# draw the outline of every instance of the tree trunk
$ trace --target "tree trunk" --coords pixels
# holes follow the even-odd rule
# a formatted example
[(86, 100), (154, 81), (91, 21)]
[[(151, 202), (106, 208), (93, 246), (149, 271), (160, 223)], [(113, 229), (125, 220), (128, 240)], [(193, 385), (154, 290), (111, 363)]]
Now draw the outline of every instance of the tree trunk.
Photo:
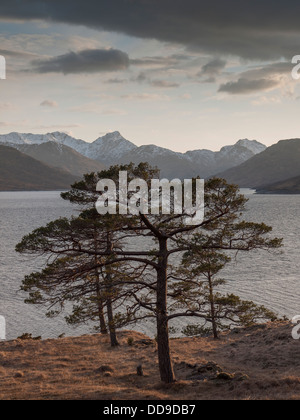
[(106, 335), (108, 334), (108, 332), (104, 315), (104, 313), (102, 301), (100, 302), (99, 303), (99, 316), (100, 328), (101, 334)]
[(158, 353), (159, 365), (161, 380), (166, 383), (172, 383), (176, 381), (172, 364), (170, 353), (169, 333), (168, 324), (167, 299), (167, 265), (168, 261), (167, 248), (167, 239), (160, 239), (160, 254), (159, 267), (157, 270), (157, 335)]
[(116, 329), (115, 329), (113, 313), (111, 298), (112, 297), (108, 296), (107, 301), (107, 309), (108, 323), (110, 335), (111, 346), (114, 347), (118, 346), (119, 345), (116, 334)]
[[(106, 282), (106, 290), (107, 298), (106, 296), (107, 301), (106, 302), (107, 310), (108, 324), (110, 335), (111, 346), (114, 347), (118, 346), (119, 344), (117, 339), (115, 325), (113, 311), (112, 303), (113, 289), (112, 280), (110, 272), (109, 273), (110, 268), (107, 269)], [(112, 253), (112, 247), (111, 236), (110, 232), (107, 232), (107, 251), (108, 253)]]
[(218, 336), (218, 330), (216, 321), (215, 304), (214, 299), (213, 286), (212, 282), (213, 280), (211, 275), (210, 274), (208, 278), (209, 284), (209, 288), (210, 298), (209, 296), (210, 302), (211, 312), (212, 326), (214, 338), (216, 339), (220, 338)]
[[(106, 325), (105, 316), (104, 318), (103, 302), (100, 283), (101, 284), (99, 269), (98, 268), (95, 270), (96, 278), (96, 290), (97, 296), (98, 314), (101, 334), (107, 334), (108, 332)], [(97, 237), (98, 233), (96, 228), (94, 228), (94, 242), (95, 254), (98, 252), (98, 248)], [(95, 255), (95, 261), (95, 265), (97, 265), (97, 255)]]
[[(98, 314), (99, 319), (100, 327), (101, 334), (107, 334), (108, 332), (105, 319), (103, 305), (103, 301), (99, 284), (99, 282), (97, 282), (96, 286), (97, 296)], [(98, 271), (97, 274), (99, 277)]]

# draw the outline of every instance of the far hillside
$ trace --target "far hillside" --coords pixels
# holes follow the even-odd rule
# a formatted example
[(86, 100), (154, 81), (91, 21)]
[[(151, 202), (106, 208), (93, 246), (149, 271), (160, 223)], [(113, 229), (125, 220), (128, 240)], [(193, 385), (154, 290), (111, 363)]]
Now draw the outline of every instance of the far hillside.
[(299, 176), (300, 168), (300, 139), (293, 139), (289, 140), (282, 140), (238, 166), (220, 173), (217, 176), (224, 178), (231, 183), (237, 184), (241, 187), (252, 188), (258, 189), (263, 186), (272, 184)]
[(258, 189), (257, 188), (257, 193), (262, 194), (300, 194), (300, 176), (293, 178), (282, 181), (269, 185), (263, 186)]
[(46, 165), (62, 169), (71, 174), (80, 177), (84, 174), (88, 173), (101, 171), (105, 169), (105, 165), (101, 163), (84, 156), (68, 146), (49, 141), (49, 142), (41, 144), (34, 144), (30, 145), (26, 144), (18, 145), (11, 145), (21, 152), (32, 157), (33, 158), (46, 164)]
[(41, 162), (14, 149), (15, 148), (0, 145), (0, 191), (38, 191), (61, 190), (69, 189), (70, 185), (80, 178), (60, 169), (56, 169), (46, 165)]

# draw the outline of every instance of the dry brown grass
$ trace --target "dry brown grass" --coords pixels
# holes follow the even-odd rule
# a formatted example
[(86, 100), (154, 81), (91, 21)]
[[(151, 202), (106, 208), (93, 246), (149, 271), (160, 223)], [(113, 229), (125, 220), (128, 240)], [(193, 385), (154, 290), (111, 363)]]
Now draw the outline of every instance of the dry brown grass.
[[(300, 342), (293, 340), (291, 336), (292, 327), (289, 322), (264, 325), (260, 328), (248, 329), (236, 333), (224, 334), (220, 340), (216, 341), (210, 338), (185, 338), (172, 340), (172, 355), (178, 382), (168, 386), (159, 381), (156, 344), (146, 345), (139, 341), (146, 338), (143, 334), (126, 331), (119, 334), (120, 346), (114, 349), (110, 349), (108, 336), (96, 335), (40, 341), (24, 341), (18, 340), (0, 343), (0, 399), (56, 399), (147, 400), (256, 399), (300, 399)], [(223, 371), (230, 373), (239, 372), (234, 379), (226, 381), (207, 377), (202, 380), (189, 379), (192, 373), (200, 366), (212, 361), (221, 366)], [(140, 378), (136, 373), (137, 366), (142, 364), (145, 376)], [(133, 337), (133, 345), (128, 345), (128, 337)]]

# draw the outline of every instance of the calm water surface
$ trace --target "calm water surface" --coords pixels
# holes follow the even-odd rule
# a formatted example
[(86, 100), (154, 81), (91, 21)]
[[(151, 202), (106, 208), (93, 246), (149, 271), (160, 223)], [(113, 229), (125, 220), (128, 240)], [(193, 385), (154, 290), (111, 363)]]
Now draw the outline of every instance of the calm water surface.
[[(25, 294), (20, 291), (20, 285), (24, 276), (42, 267), (42, 260), (21, 256), (14, 251), (15, 246), (23, 237), (34, 229), (44, 225), (50, 221), (60, 217), (69, 216), (77, 211), (68, 203), (61, 199), (59, 192), (0, 192), (0, 315), (6, 316), (7, 326), (7, 339), (12, 339), (26, 332), (36, 335), (40, 335), (44, 338), (55, 337), (63, 333), (67, 335), (79, 335), (88, 333), (92, 330), (88, 325), (75, 328), (68, 327), (62, 316), (53, 320), (47, 319), (44, 314), (45, 308), (24, 304)], [(281, 315), (292, 317), (300, 313), (300, 257), (300, 195), (294, 196), (249, 195), (249, 200), (245, 217), (251, 221), (264, 222), (273, 226), (275, 235), (284, 238), (284, 248), (281, 255), (273, 255), (262, 251), (246, 254), (240, 254), (237, 259), (223, 272), (222, 277), (228, 281), (226, 291), (238, 294), (243, 298), (252, 300), (259, 304), (263, 304)], [(155, 327), (149, 322), (137, 328), (151, 336)]]

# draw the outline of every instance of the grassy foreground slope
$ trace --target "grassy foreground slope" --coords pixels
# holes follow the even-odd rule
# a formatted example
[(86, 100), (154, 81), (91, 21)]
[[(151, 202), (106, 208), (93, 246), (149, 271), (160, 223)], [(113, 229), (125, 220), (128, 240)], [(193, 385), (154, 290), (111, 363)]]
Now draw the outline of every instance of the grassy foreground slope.
[[(222, 334), (221, 339), (216, 341), (211, 338), (184, 338), (171, 340), (172, 356), (178, 382), (167, 386), (160, 382), (158, 374), (156, 344), (140, 333), (125, 331), (120, 334), (120, 346), (114, 349), (110, 349), (108, 336), (96, 335), (40, 341), (26, 341), (18, 340), (0, 343), (0, 399), (55, 399), (142, 400), (168, 400), (269, 399), (300, 399), (300, 346), (298, 341), (292, 339), (291, 334), (293, 326), (288, 322), (278, 322)], [(137, 366), (143, 364), (144, 376), (140, 377), (136, 373)], [(133, 338), (133, 345), (128, 345), (128, 338)]]

